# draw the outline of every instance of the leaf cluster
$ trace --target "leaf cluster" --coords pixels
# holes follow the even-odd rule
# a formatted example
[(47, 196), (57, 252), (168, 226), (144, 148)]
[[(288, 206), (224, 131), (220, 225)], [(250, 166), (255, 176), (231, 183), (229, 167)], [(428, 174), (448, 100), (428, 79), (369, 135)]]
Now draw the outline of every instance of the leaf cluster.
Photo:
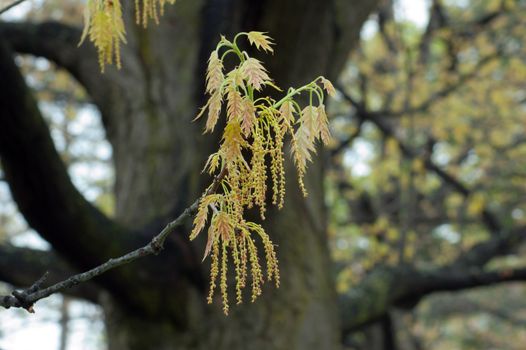
[[(120, 0), (88, 0), (84, 12), (84, 28), (79, 45), (83, 43), (88, 37), (97, 49), (101, 70), (103, 73), (106, 65), (115, 63), (118, 68), (121, 68), (120, 45), (126, 43), (126, 33), (122, 13), (122, 5)], [(155, 23), (159, 24), (159, 18), (164, 12), (164, 7), (166, 3), (174, 4), (176, 0), (135, 0), (136, 24), (142, 24), (145, 28), (151, 18)]]
[[(218, 123), (223, 109), (226, 109), (226, 124), (218, 151), (209, 157), (204, 170), (211, 174), (226, 174), (221, 181), (221, 193), (208, 194), (202, 198), (190, 238), (194, 239), (204, 228), (211, 211), (212, 217), (210, 222), (205, 258), (210, 255), (212, 261), (209, 302), (211, 303), (218, 275), (225, 313), (228, 313), (227, 278), (227, 262), (229, 249), (235, 266), (237, 303), (242, 302), (242, 289), (246, 286), (247, 272), (249, 266), (252, 274), (252, 302), (261, 294), (262, 273), (253, 236), (259, 236), (263, 243), (267, 268), (267, 280), (274, 280), (279, 287), (279, 269), (274, 245), (261, 225), (244, 220), (244, 210), (255, 207), (259, 208), (261, 219), (265, 219), (267, 191), (271, 190), (273, 204), (281, 208), (285, 201), (284, 139), (288, 135), (291, 139), (292, 153), (298, 173), (300, 188), (307, 195), (303, 180), (307, 165), (315, 151), (316, 139), (328, 143), (330, 136), (324, 102), (324, 89), (331, 95), (335, 89), (327, 79), (320, 77), (300, 88), (292, 88), (279, 100), (260, 94), (267, 87), (282, 92), (280, 88), (275, 85), (262, 63), (239, 48), (237, 41), (244, 36), (256, 48), (273, 53), (271, 38), (264, 33), (255, 32), (238, 33), (232, 42), (223, 36), (209, 58), (206, 79), (206, 92), (210, 96), (196, 119), (207, 113), (205, 133), (212, 132)], [(301, 93), (309, 94), (309, 104), (302, 108), (296, 100)], [(225, 71), (224, 60), (231, 55), (237, 63), (230, 71)]]

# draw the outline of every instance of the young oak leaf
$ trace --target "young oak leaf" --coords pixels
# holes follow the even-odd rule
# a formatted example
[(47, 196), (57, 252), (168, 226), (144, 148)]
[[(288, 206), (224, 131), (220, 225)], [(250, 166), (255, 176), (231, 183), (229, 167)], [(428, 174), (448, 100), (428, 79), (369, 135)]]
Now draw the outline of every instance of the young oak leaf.
[(274, 51), (270, 45), (274, 45), (271, 38), (269, 36), (265, 35), (265, 32), (253, 31), (252, 31), (247, 34), (248, 41), (249, 39), (250, 44), (255, 45), (258, 50), (263, 49), (264, 51), (268, 51), (273, 53)]
[(205, 165), (203, 168), (202, 172), (206, 171), (211, 175), (219, 168), (221, 156), (219, 152), (216, 152), (209, 156)]
[(316, 121), (316, 127), (319, 131), (319, 136), (322, 141), (325, 145), (328, 145), (330, 141), (331, 136), (329, 128), (329, 124), (324, 105), (320, 104), (321, 105), (317, 107), (317, 115), (318, 117)]
[(224, 158), (227, 164), (232, 163), (241, 157), (241, 149), (246, 143), (241, 134), (241, 128), (240, 124), (238, 120), (235, 120), (228, 123), (225, 128), (222, 140), (223, 142), (221, 146), (223, 152)]
[(241, 117), (244, 109), (244, 103), (243, 99), (241, 95), (232, 85), (227, 88), (227, 121), (234, 120)]
[(205, 226), (207, 220), (209, 208), (210, 205), (216, 202), (221, 201), (223, 195), (217, 194), (209, 194), (211, 195), (204, 196), (201, 200), (199, 204), (198, 211), (193, 223), (194, 227), (190, 235), (190, 240), (195, 239)]
[(206, 75), (206, 92), (211, 94), (218, 90), (221, 86), (224, 80), (223, 67), (223, 62), (219, 59), (217, 50), (213, 50), (209, 58)]
[[(219, 215), (215, 214), (212, 217), (210, 227), (209, 225), (207, 241), (202, 261), (203, 261), (207, 258), (210, 253), (212, 249), (212, 247), (214, 247), (214, 251), (216, 246), (219, 242), (219, 233), (217, 229), (217, 220), (218, 216)], [(215, 251), (212, 256), (212, 264), (213, 266), (215, 264), (216, 260), (213, 256), (217, 253)], [(214, 268), (212, 265), (212, 271)], [(212, 284), (213, 280), (211, 280)], [(214, 274), (213, 271), (212, 274)], [(215, 281), (215, 276), (214, 279)]]
[(84, 19), (84, 25), (80, 40), (78, 44), (78, 47), (80, 47), (88, 36), (91, 28), (92, 22), (93, 12), (97, 11), (93, 1), (94, 0), (88, 0), (84, 9), (83, 15)]
[[(285, 96), (277, 102), (269, 96), (254, 96), (264, 87), (273, 87), (278, 91), (283, 91), (274, 85), (262, 63), (239, 49), (235, 42), (231, 42), (222, 37), (216, 51), (212, 53), (208, 63), (206, 85), (209, 99), (196, 119), (208, 110), (205, 132), (213, 131), (220, 115), (222, 102), (226, 100), (226, 123), (219, 150), (208, 159), (204, 169), (213, 175), (221, 169), (222, 179), (219, 189), (222, 197), (213, 200), (206, 196), (200, 203), (191, 235), (193, 240), (206, 225), (210, 207), (212, 212), (204, 258), (211, 257), (210, 286), (208, 302), (212, 302), (215, 288), (219, 285), (222, 296), (224, 313), (228, 313), (227, 274), (229, 250), (233, 260), (236, 276), (236, 298), (239, 304), (242, 299), (242, 289), (247, 283), (248, 269), (252, 274), (252, 301), (261, 294), (261, 285), (264, 279), (253, 235), (259, 235), (263, 242), (264, 256), (267, 263), (267, 279), (273, 279), (279, 286), (279, 267), (273, 243), (260, 225), (248, 222), (244, 218), (244, 210), (259, 206), (261, 216), (264, 220), (268, 184), (272, 183), (273, 203), (281, 206), (285, 185), (283, 158), (284, 137), (286, 133), (292, 137), (291, 150), (298, 173), (299, 187), (306, 197), (307, 191), (303, 181), (307, 165), (316, 151), (315, 144), (316, 138), (328, 144), (330, 137), (328, 120), (323, 103), (323, 88), (330, 94), (336, 92), (331, 83), (322, 76), (298, 89), (290, 88)], [(270, 39), (262, 32), (246, 33), (251, 44), (265, 51), (272, 51)], [(315, 107), (311, 104), (303, 109), (295, 100), (295, 96), (306, 90), (311, 97), (318, 96), (321, 104)], [(220, 58), (230, 54), (239, 59), (239, 65), (226, 73)], [(226, 52), (222, 55), (218, 54), (220, 49)], [(215, 285), (219, 276), (220, 282)]]
[(111, 64), (115, 61), (117, 68), (121, 68), (120, 49), (120, 43), (126, 43), (124, 23), (122, 17), (122, 11), (121, 2), (117, 0), (110, 2), (102, 2), (91, 0), (86, 5), (84, 16), (85, 23), (79, 44), (79, 47), (84, 41), (88, 37), (97, 49), (101, 71), (104, 72), (105, 64)]
[(294, 115), (294, 106), (292, 102), (293, 101), (287, 100), (279, 108), (281, 129), (285, 131), (291, 129), (293, 125), (295, 120)]
[(307, 135), (309, 142), (313, 143), (315, 139), (319, 133), (318, 126), (318, 109), (313, 106), (306, 106), (302, 111), (300, 121), (305, 130), (303, 134)]
[[(87, 0), (84, 12), (84, 26), (79, 44), (79, 46), (88, 38), (94, 45), (97, 50), (101, 72), (104, 73), (105, 65), (115, 63), (116, 67), (121, 69), (120, 46), (121, 43), (126, 43), (126, 36), (122, 12), (122, 7), (121, 0)], [(176, 0), (135, 0), (135, 4), (136, 20), (137, 24), (142, 23), (146, 28), (149, 18), (153, 19), (158, 25), (159, 21), (159, 15), (163, 15), (164, 11), (164, 7), (166, 3), (173, 4)]]
[(233, 88), (243, 89), (245, 86), (243, 79), (243, 75), (240, 69), (238, 68), (237, 68), (227, 73), (227, 77), (228, 85), (235, 87)]
[(314, 144), (314, 138), (311, 131), (304, 125), (301, 125), (297, 130), (294, 136), (292, 144), (291, 143), (293, 156), (297, 169), (301, 176), (305, 173), (306, 167), (308, 162), (312, 161), (312, 156), (311, 154), (316, 152)]
[(216, 225), (216, 229), (219, 235), (223, 241), (228, 242), (233, 236), (234, 238), (234, 228), (232, 224), (233, 221), (229, 214), (223, 211), (220, 211), (216, 214), (217, 218)]
[(253, 102), (249, 99), (245, 98), (243, 101), (243, 108), (241, 116), (241, 128), (243, 133), (246, 137), (250, 135), (252, 131), (253, 126), (256, 121), (256, 115), (255, 113), (256, 109)]
[(324, 88), (331, 97), (334, 97), (336, 94), (336, 90), (330, 80), (326, 79), (325, 77), (321, 77), (320, 79), (322, 84)]
[(209, 226), (207, 243), (205, 249), (203, 260), (209, 255), (214, 244), (216, 240), (221, 239), (224, 243), (228, 242), (232, 239), (235, 239), (233, 221), (229, 214), (223, 211), (217, 211), (217, 209), (212, 218), (210, 228)]
[(244, 77), (249, 84), (255, 89), (259, 91), (266, 82), (271, 80), (268, 75), (266, 70), (261, 63), (261, 62), (254, 58), (250, 57), (241, 65), (241, 71)]
[(221, 107), (222, 101), (221, 94), (217, 89), (211, 96), (209, 101), (208, 110), (208, 116), (205, 127), (205, 133), (213, 131), (215, 126), (217, 123), (221, 111)]

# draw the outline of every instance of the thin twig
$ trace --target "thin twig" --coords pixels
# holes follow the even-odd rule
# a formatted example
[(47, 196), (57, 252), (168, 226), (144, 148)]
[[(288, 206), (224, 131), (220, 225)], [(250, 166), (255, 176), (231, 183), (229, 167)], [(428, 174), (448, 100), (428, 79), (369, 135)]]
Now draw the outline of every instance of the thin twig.
[[(29, 288), (23, 291), (14, 291), (12, 295), (0, 297), (0, 306), (7, 308), (14, 307), (23, 308), (33, 313), (33, 307), (34, 303), (53, 294), (90, 280), (112, 269), (132, 262), (140, 258), (150, 255), (157, 255), (163, 250), (165, 240), (177, 227), (182, 226), (186, 219), (192, 216), (197, 210), (201, 198), (198, 198), (192, 205), (187, 208), (174, 220), (166, 225), (149, 243), (144, 246), (117, 258), (111, 258), (106, 262), (96, 267), (85, 272), (74, 275), (47, 288), (41, 289), (42, 285), (47, 277), (47, 273)], [(226, 167), (214, 179), (211, 186), (205, 191), (204, 195), (214, 193), (222, 180), (226, 175)]]
[(10, 4), (0, 9), (0, 15), (1, 15), (6, 12), (20, 4), (24, 2), (26, 0), (16, 0)]

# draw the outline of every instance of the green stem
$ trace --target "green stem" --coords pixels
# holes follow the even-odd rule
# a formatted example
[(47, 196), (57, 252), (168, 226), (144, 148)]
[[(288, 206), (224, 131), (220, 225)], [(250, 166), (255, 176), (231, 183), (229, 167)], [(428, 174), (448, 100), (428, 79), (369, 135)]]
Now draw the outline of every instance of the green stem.
[(223, 61), (226, 56), (230, 53), (235, 53), (237, 54), (234, 49), (230, 48), (232, 49), (228, 49), (230, 50), (225, 51), (221, 57), (221, 61)]
[(320, 105), (322, 105), (324, 101), (324, 96), (323, 92), (319, 88), (319, 86), (316, 86), (313, 90), (316, 94), (318, 98), (319, 104)]
[(236, 35), (234, 38), (233, 43), (237, 48), (237, 40), (240, 36), (244, 35), (248, 35), (248, 33), (246, 32), (241, 32), (237, 34)]
[(272, 107), (278, 109), (282, 104), (293, 96), (298, 95), (302, 92), (307, 90), (311, 90), (311, 92), (313, 88), (312, 85), (316, 83), (316, 81), (320, 78), (316, 78), (316, 79), (309, 83), (297, 89), (291, 88), (287, 94), (287, 95), (273, 105)]
[(238, 36), (236, 34), (236, 36), (231, 46), (234, 51), (237, 55), (240, 60), (240, 63), (243, 63), (245, 60), (245, 58), (242, 51), (241, 51), (237, 45), (236, 40)]

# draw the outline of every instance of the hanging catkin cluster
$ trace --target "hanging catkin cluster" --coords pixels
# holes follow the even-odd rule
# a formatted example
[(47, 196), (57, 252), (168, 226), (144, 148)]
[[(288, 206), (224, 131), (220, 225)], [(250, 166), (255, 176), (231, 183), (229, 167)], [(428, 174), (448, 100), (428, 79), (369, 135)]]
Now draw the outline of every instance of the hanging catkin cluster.
[[(87, 0), (84, 15), (84, 27), (79, 46), (87, 37), (93, 43), (98, 52), (99, 62), (102, 72), (104, 72), (105, 65), (115, 63), (118, 68), (121, 68), (120, 49), (120, 43), (126, 43), (126, 33), (123, 20), (121, 0)], [(173, 4), (176, 0), (135, 0), (136, 23), (146, 27), (150, 19), (154, 19), (155, 23), (159, 23), (159, 18), (164, 12), (164, 7), (166, 3)]]
[[(211, 256), (210, 288), (208, 302), (211, 303), (218, 282), (223, 301), (223, 309), (226, 315), (229, 309), (227, 281), (228, 259), (232, 260), (235, 266), (236, 292), (237, 303), (242, 303), (242, 291), (247, 284), (250, 272), (252, 302), (261, 294), (261, 285), (264, 281), (263, 272), (258, 258), (257, 237), (262, 241), (266, 263), (266, 279), (279, 286), (279, 269), (274, 245), (262, 226), (244, 219), (244, 211), (253, 207), (259, 208), (261, 219), (265, 217), (267, 191), (272, 192), (272, 203), (280, 208), (283, 206), (285, 191), (284, 152), (284, 138), (290, 135), (292, 153), (298, 173), (299, 185), (305, 196), (306, 192), (303, 180), (307, 164), (315, 150), (316, 138), (327, 144), (330, 137), (321, 84), (330, 95), (336, 92), (328, 79), (320, 77), (300, 88), (290, 88), (282, 99), (277, 101), (267, 96), (257, 96), (266, 86), (281, 91), (274, 85), (262, 63), (239, 48), (237, 40), (245, 36), (251, 44), (267, 52), (273, 52), (271, 39), (262, 32), (238, 33), (232, 42), (223, 37), (209, 57), (206, 77), (206, 91), (209, 96), (208, 101), (196, 119), (207, 113), (205, 132), (212, 132), (217, 124), (226, 103), (226, 123), (219, 150), (210, 156), (204, 168), (210, 174), (224, 174), (217, 192), (204, 195), (200, 202), (190, 239), (194, 240), (205, 227), (208, 219), (211, 214), (207, 243), (204, 257)], [(226, 56), (233, 56), (238, 64), (227, 72), (223, 63)], [(301, 93), (308, 94), (309, 105), (303, 108), (294, 99)]]

